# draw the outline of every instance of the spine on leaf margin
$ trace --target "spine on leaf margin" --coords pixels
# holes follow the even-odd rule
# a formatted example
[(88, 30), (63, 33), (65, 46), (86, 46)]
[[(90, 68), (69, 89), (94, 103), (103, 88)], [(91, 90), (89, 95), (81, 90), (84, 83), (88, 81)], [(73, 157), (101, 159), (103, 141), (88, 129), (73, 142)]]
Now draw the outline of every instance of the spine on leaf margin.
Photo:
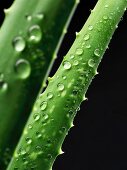
[[(31, 110), (33, 104), (38, 94), (43, 82), (46, 78), (54, 60), (61, 41), (65, 33), (64, 29), (66, 29), (68, 25), (72, 15), (77, 5), (76, 0), (55, 0), (55, 4), (53, 0), (31, 0), (28, 2), (25, 0), (15, 0), (13, 4), (10, 8), (5, 10), (5, 20), (1, 28), (0, 33), (0, 161), (0, 169), (4, 168), (4, 164), (7, 164), (13, 150), (21, 133), (23, 127)], [(43, 85), (44, 88), (44, 82)]]
[(28, 121), (18, 145), (14, 153), (13, 157), (9, 166), (7, 170), (13, 170), (15, 167), (19, 170), (24, 170), (33, 168), (39, 170), (47, 170), (51, 169), (54, 161), (57, 156), (62, 153), (61, 146), (67, 134), (69, 129), (73, 126), (73, 120), (75, 115), (77, 111), (80, 106), (81, 102), (85, 100), (85, 94), (93, 78), (97, 73), (97, 68), (107, 47), (119, 21), (127, 7), (127, 0), (99, 0), (97, 4), (92, 12), (85, 25), (80, 32), (76, 34), (76, 39), (74, 43), (67, 54), (64, 58), (63, 61), (55, 75), (51, 78), (49, 78), (49, 83), (47, 88), (43, 94), (39, 97), (33, 109), (33, 111)]

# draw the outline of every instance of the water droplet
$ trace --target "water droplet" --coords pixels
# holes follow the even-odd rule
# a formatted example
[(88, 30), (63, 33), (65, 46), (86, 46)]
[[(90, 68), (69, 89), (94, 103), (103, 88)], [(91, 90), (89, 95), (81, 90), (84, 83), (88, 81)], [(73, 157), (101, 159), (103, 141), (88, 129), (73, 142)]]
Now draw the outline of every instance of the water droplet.
[(48, 138), (45, 146), (47, 147), (51, 147), (52, 143), (52, 141), (49, 137), (49, 140)]
[(48, 100), (49, 99), (53, 98), (53, 93), (49, 92), (47, 95)]
[(24, 38), (23, 38), (19, 36), (20, 37), (16, 37), (13, 41), (13, 45), (14, 49), (18, 52), (22, 52), (25, 48), (26, 44)]
[(117, 30), (118, 26), (118, 25), (115, 26)]
[(43, 114), (42, 117), (42, 124), (45, 125), (49, 117), (48, 114)]
[(30, 145), (32, 143), (32, 139), (28, 137), (26, 139), (27, 144)]
[(47, 106), (47, 102), (45, 101), (43, 101), (40, 105), (40, 109), (43, 110), (45, 110)]
[(92, 45), (88, 44), (85, 46), (87, 49), (91, 48), (91, 46)]
[(61, 83), (60, 82), (57, 86), (59, 91), (63, 91), (64, 89), (64, 85)]
[(76, 89), (74, 89), (72, 93), (74, 94), (72, 95), (77, 95), (78, 94), (78, 90)]
[(0, 81), (0, 92), (4, 92), (7, 91), (8, 87), (8, 84), (5, 82), (1, 80)]
[(74, 57), (74, 55), (72, 55), (71, 54), (70, 59), (73, 59)]
[(42, 34), (41, 29), (39, 25), (34, 25), (30, 27), (29, 31), (29, 35), (30, 37), (29, 38), (31, 42), (37, 43), (41, 40), (42, 36)]
[(41, 19), (41, 21), (44, 17), (44, 14), (42, 13), (38, 13), (37, 15), (36, 13), (36, 18)]
[(38, 146), (35, 147), (37, 154), (39, 155), (43, 154), (43, 152), (42, 147), (38, 145)]
[(106, 3), (105, 8), (108, 8), (108, 5)]
[(80, 111), (80, 107), (79, 106), (76, 110), (76, 111)]
[(95, 49), (95, 50), (94, 52), (95, 56), (99, 57), (100, 55), (100, 50), (99, 49)]
[(66, 76), (62, 76), (62, 77), (65, 81), (66, 77)]
[(80, 63), (76, 60), (74, 60), (73, 65), (78, 65)]
[(24, 79), (28, 78), (31, 72), (31, 67), (28, 61), (24, 59), (20, 59), (16, 62), (15, 67), (16, 72), (20, 78)]
[(34, 114), (34, 116), (33, 116), (35, 121), (38, 121), (40, 119), (40, 115), (38, 114)]
[(32, 20), (32, 16), (30, 15), (26, 15), (26, 17), (27, 21), (31, 21)]
[(61, 127), (60, 131), (59, 131), (62, 135), (62, 133), (66, 132), (66, 128), (65, 127)]
[(36, 132), (36, 134), (37, 138), (41, 138), (42, 136), (43, 135), (39, 132)]
[(103, 15), (103, 19), (106, 20), (109, 18), (105, 15), (104, 17)]
[(50, 154), (48, 154), (47, 158), (50, 159), (52, 159), (52, 155)]
[(71, 68), (71, 63), (68, 61), (64, 61), (63, 64), (64, 69), (68, 69), (67, 70)]
[(93, 59), (89, 59), (88, 61), (88, 65), (91, 67), (94, 67), (95, 63)]
[(74, 111), (70, 110), (69, 111), (69, 115), (71, 115), (71, 117), (74, 113)]
[(86, 41), (89, 40), (90, 37), (89, 34), (86, 34), (84, 37), (85, 42)]
[(29, 129), (32, 129), (33, 126), (30, 124), (28, 126)]
[(93, 30), (93, 26), (91, 25), (89, 25), (88, 28), (90, 31)]
[(20, 152), (21, 155), (25, 155), (26, 154), (26, 150), (25, 149), (21, 149)]
[(83, 49), (79, 48), (76, 50), (76, 54), (78, 55), (82, 55), (83, 53)]

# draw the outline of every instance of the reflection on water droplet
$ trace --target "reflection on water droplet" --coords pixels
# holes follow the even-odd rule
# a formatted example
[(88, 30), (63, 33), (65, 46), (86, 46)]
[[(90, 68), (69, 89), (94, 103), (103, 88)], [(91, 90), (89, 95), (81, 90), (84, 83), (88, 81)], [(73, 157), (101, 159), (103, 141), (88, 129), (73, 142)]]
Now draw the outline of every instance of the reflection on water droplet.
[(108, 5), (106, 3), (105, 8), (108, 8)]
[(87, 49), (91, 48), (91, 46), (92, 45), (88, 44), (85, 46)]
[(32, 20), (32, 16), (30, 15), (26, 15), (26, 17), (27, 21), (31, 21)]
[(70, 59), (73, 59), (74, 57), (74, 55), (72, 55), (71, 54)]
[(25, 149), (21, 149), (20, 152), (21, 155), (25, 155), (26, 154), (26, 150)]
[(90, 37), (89, 34), (86, 34), (84, 37), (85, 42), (86, 41), (89, 40)]
[(49, 92), (47, 95), (48, 100), (49, 99), (53, 98), (53, 93)]
[(93, 26), (91, 25), (89, 25), (88, 28), (90, 31), (93, 30)]
[(50, 154), (48, 154), (47, 158), (50, 159), (52, 159), (52, 155)]
[(34, 114), (34, 116), (33, 117), (35, 121), (38, 121), (40, 119), (40, 115), (38, 114)]
[(83, 49), (79, 48), (76, 50), (76, 54), (78, 55), (82, 55), (83, 53)]
[(37, 138), (41, 138), (42, 136), (43, 135), (39, 132), (36, 132), (36, 134)]
[(34, 25), (30, 27), (29, 32), (29, 40), (32, 42), (37, 43), (41, 40), (42, 36), (42, 34), (41, 29), (39, 25)]
[(88, 61), (88, 65), (91, 67), (94, 67), (95, 63), (93, 59), (89, 59)]
[(7, 91), (8, 87), (8, 84), (6, 82), (2, 81), (0, 81), (0, 92), (4, 92)]
[(80, 107), (79, 106), (76, 110), (76, 111), (80, 111)]
[(15, 50), (15, 51), (20, 52), (24, 50), (26, 45), (24, 38), (23, 38), (19, 36), (20, 37), (16, 37), (13, 41), (13, 46)]
[(29, 129), (32, 129), (33, 126), (30, 124), (28, 126)]
[(45, 110), (47, 106), (47, 102), (45, 101), (43, 101), (40, 105), (40, 109), (43, 110)]
[(64, 85), (61, 83), (60, 82), (57, 86), (59, 91), (63, 91), (64, 89)]
[(66, 132), (66, 128), (65, 127), (61, 127), (60, 131), (58, 132), (61, 133), (61, 134), (65, 132)]
[(26, 139), (27, 144), (30, 145), (32, 143), (32, 139), (28, 137)]
[(48, 114), (43, 114), (42, 117), (42, 124), (45, 125), (49, 117)]
[(76, 60), (74, 60), (73, 65), (78, 65), (80, 63)]
[(71, 63), (68, 61), (64, 61), (63, 64), (64, 69), (70, 69), (71, 67)]
[(106, 20), (109, 18), (105, 15), (104, 17), (103, 15), (103, 19)]
[(31, 72), (31, 67), (28, 61), (24, 59), (20, 59), (16, 62), (15, 66), (15, 70), (19, 77), (23, 79), (25, 79), (29, 77)]
[(42, 13), (38, 13), (37, 15), (36, 13), (36, 18), (41, 19), (41, 21), (44, 17), (44, 14)]
[(62, 77), (65, 81), (66, 77), (66, 76), (62, 76)]
[(95, 56), (99, 57), (100, 55), (100, 50), (99, 49), (95, 49), (95, 50), (94, 52)]

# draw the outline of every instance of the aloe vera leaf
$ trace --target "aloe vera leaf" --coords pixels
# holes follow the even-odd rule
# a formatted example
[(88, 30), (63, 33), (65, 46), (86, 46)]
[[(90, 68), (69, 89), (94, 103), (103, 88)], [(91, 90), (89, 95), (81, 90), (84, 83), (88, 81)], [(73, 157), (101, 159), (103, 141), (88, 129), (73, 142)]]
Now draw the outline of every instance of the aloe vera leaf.
[(22, 130), (29, 114), (32, 108), (32, 106), (38, 94), (41, 87), (44, 88), (44, 83), (49, 72), (63, 37), (72, 15), (77, 5), (76, 0), (56, 0), (54, 4), (54, 0), (37, 0), (39, 1), (32, 0), (28, 1), (24, 0), (15, 0), (11, 7), (5, 10), (5, 19), (0, 31), (0, 159), (5, 163), (0, 163), (0, 169), (5, 166), (2, 164), (7, 164), (8, 160), (9, 159)]

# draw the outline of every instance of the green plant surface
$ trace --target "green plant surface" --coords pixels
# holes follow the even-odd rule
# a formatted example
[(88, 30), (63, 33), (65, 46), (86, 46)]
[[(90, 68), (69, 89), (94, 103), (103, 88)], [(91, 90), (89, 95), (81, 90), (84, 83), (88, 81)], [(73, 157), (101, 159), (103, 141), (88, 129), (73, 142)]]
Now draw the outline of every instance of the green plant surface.
[(53, 163), (58, 155), (62, 153), (61, 147), (64, 140), (70, 128), (73, 127), (73, 121), (82, 101), (86, 100), (85, 94), (92, 80), (97, 73), (97, 69), (99, 64), (106, 49), (118, 24), (126, 9), (127, 5), (127, 0), (99, 0), (83, 28), (79, 33), (76, 33), (76, 39), (73, 44), (66, 56), (64, 58), (59, 68), (56, 73), (53, 77), (48, 79), (49, 83), (46, 90), (41, 94), (36, 103), (34, 107), (31, 115), (24, 130), (21, 138), (8, 168), (8, 170), (18, 169), (19, 170), (33, 169), (40, 170), (51, 170)]
[[(15, 0), (13, 4), (10, 8), (5, 10), (5, 20), (1, 28), (0, 33), (0, 159), (4, 160), (5, 165), (6, 164), (11, 152), (17, 141), (21, 132), (25, 122), (32, 108), (32, 106), (38, 94), (41, 87), (44, 86), (44, 82), (49, 72), (63, 37), (65, 33), (70, 20), (73, 13), (78, 3), (74, 0), (55, 0), (55, 4), (53, 0), (30, 0), (29, 3), (25, 0)], [(0, 170), (4, 166), (0, 163)]]

